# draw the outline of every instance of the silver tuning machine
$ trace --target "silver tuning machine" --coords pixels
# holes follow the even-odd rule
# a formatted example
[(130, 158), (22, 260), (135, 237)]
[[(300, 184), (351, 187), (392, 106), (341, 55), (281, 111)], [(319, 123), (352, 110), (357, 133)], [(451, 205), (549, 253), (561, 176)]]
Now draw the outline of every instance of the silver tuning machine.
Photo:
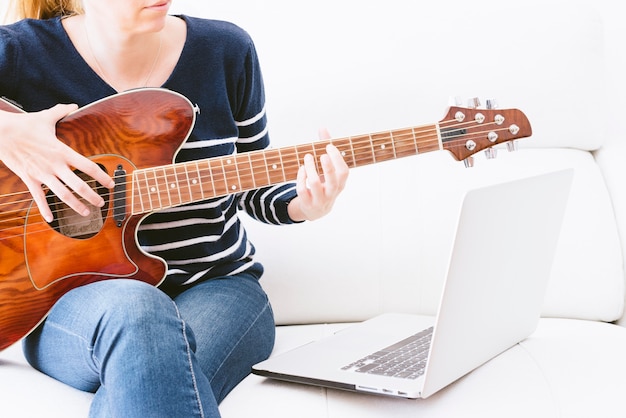
[(468, 108), (472, 109), (476, 109), (480, 107), (481, 104), (479, 98), (475, 97), (475, 98), (470, 99), (468, 103)]
[(492, 99), (487, 99), (486, 102), (486, 108), (490, 110), (495, 109), (498, 107), (497, 102), (496, 100)]
[(493, 148), (488, 148), (484, 151), (487, 159), (495, 159), (497, 156), (497, 149)]

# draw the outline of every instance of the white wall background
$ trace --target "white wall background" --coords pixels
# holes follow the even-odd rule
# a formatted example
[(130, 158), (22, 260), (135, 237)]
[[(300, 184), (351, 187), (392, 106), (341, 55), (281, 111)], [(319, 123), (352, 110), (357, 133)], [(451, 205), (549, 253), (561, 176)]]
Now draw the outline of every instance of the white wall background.
[[(305, 65), (316, 66), (321, 77), (332, 73), (327, 90), (303, 91), (311, 101), (319, 102), (319, 113), (302, 116), (308, 119), (307, 124), (325, 125), (324, 102), (329, 96), (338, 91), (347, 94), (368, 80), (358, 80), (358, 66), (362, 64), (362, 54), (366, 53), (368, 48), (386, 49), (390, 63), (370, 63), (370, 65), (390, 65), (392, 59), (400, 57), (407, 51), (395, 51), (392, 47), (398, 24), (419, 24), (420, 16), (433, 17), (432, 8), (444, 11), (439, 16), (443, 27), (452, 23), (445, 21), (445, 3), (414, 2), (414, 14), (400, 16), (394, 12), (393, 2), (383, 2), (379, 0), (364, 0), (358, 3), (360, 8), (380, 8), (380, 19), (375, 22), (362, 22), (374, 26), (357, 33), (344, 33), (342, 37), (333, 40), (350, 46), (342, 56), (324, 55), (324, 42), (330, 42), (323, 34), (328, 29), (335, 34), (340, 33), (342, 21), (360, 19), (359, 11), (354, 8), (354, 2), (343, 1), (303, 3), (286, 0), (274, 0), (272, 10), (280, 9), (281, 13), (268, 13), (264, 2), (228, 0), (174, 0), (171, 12), (230, 20), (245, 28), (254, 28), (260, 20), (282, 32), (283, 36), (275, 36), (270, 39), (256, 37), (252, 29), (251, 33), (260, 51), (262, 62), (277, 59), (288, 62), (283, 54), (291, 54), (290, 49), (295, 47), (307, 49), (308, 54), (297, 53), (289, 57), (297, 60), (310, 59)], [(620, 0), (584, 1), (586, 7), (596, 9), (604, 22), (607, 49), (606, 60), (611, 97), (604, 111), (613, 113), (614, 124), (605, 128), (621, 138), (623, 130), (621, 124), (622, 115), (626, 113), (626, 27), (623, 23)], [(468, 36), (482, 36), (486, 33), (492, 36), (506, 36), (506, 33), (490, 33), (488, 28), (473, 28), (469, 19), (466, 23)], [(290, 39), (290, 28), (297, 27), (302, 35), (302, 26), (308, 28), (309, 39)], [(509, 8), (513, 18), (518, 4), (522, 7), (533, 7), (527, 2), (507, 2), (499, 2), (500, 7)], [(459, 91), (442, 91), (442, 104), (431, 104), (436, 110), (446, 105), (450, 95), (458, 95)], [(565, 11), (577, 6), (578, 2), (566, 2), (559, 0), (547, 0), (542, 4), (562, 3)], [(380, 93), (378, 107), (385, 108), (385, 95)], [(398, 70), (396, 74), (406, 80), (414, 76)], [(297, 85), (302, 83), (291, 80), (281, 80), (282, 85)], [(293, 137), (293, 141), (309, 140), (311, 132), (304, 132), (305, 138)], [(9, 0), (0, 0), (0, 13), (4, 12)], [(255, 8), (254, 13), (240, 13), (242, 7)], [(468, 65), (484, 65), (479, 54), (475, 62)], [(267, 90), (271, 100), (272, 87), (271, 83)], [(277, 131), (278, 136), (294, 134)], [(423, 115), (425, 122), (430, 122), (429, 115)], [(537, 17), (541, 17), (541, 10), (537, 9)], [(286, 137), (279, 142), (291, 142)], [(533, 29), (533, 22), (528, 22), (529, 28)], [(391, 79), (389, 88), (395, 88)], [(575, 90), (585, 85), (571, 87)], [(293, 66), (303, 65), (301, 61)], [(367, 131), (369, 126), (362, 126)]]
[[(506, 32), (491, 32), (490, 28), (472, 27), (471, 13), (489, 14), (488, 10), (472, 10), (468, 1), (468, 22), (447, 22), (446, 17), (446, 2), (424, 2), (365, 0), (358, 2), (337, 0), (305, 3), (286, 0), (272, 0), (272, 12), (281, 7), (282, 14), (264, 14), (266, 2), (258, 1), (216, 0), (173, 0), (172, 13), (195, 14), (232, 21), (245, 28), (253, 28), (259, 25), (258, 20), (262, 20), (284, 34), (282, 38), (277, 36), (270, 39), (260, 38), (251, 30), (263, 61), (274, 59), (289, 52), (290, 48), (296, 46), (308, 50), (308, 54), (294, 53), (293, 58), (298, 59), (308, 55), (311, 61), (306, 65), (317, 66), (322, 77), (331, 71), (336, 75), (352, 73), (350, 78), (358, 77), (358, 67), (362, 62), (362, 55), (368, 48), (387, 49), (388, 63), (370, 63), (370, 65), (393, 65), (392, 59), (401, 57), (406, 51), (394, 51), (393, 40), (397, 33), (407, 33), (397, 29), (397, 25), (419, 25), (421, 18), (440, 18), (442, 27), (451, 24), (467, 25), (467, 37), (476, 37), (478, 41), (483, 36), (507, 36)], [(537, 5), (561, 4), (565, 14), (582, 5), (591, 12), (599, 12), (605, 28), (606, 44), (606, 64), (609, 69), (609, 84), (616, 100), (607, 103), (606, 112), (615, 112), (615, 125), (608, 128), (622, 135), (621, 116), (626, 113), (626, 32), (619, 0), (578, 1), (546, 0), (542, 2), (517, 2), (506, 0), (494, 3), (498, 7), (510, 10), (511, 18), (515, 20), (516, 8)], [(363, 21), (364, 29), (357, 33), (343, 33), (343, 38), (334, 39), (334, 42), (344, 43), (353, 47), (342, 56), (324, 55), (323, 44), (330, 41), (323, 32), (339, 33), (343, 21), (360, 19), (359, 9), (367, 9), (380, 8), (377, 22)], [(309, 100), (318, 100), (322, 108), (326, 93), (331, 93), (338, 88), (342, 91), (350, 92), (345, 85), (330, 86), (327, 91), (319, 91)], [(309, 29), (310, 38), (306, 39), (290, 39), (290, 28), (297, 27), (299, 35), (303, 33), (302, 26)], [(482, 54), (477, 54), (475, 62), (466, 64), (480, 66), (485, 65)], [(443, 101), (460, 92), (442, 90)], [(404, 74), (398, 70), (397, 75), (408, 81), (416, 74)], [(255, 7), (255, 13), (240, 13), (242, 7)], [(318, 115), (308, 115), (309, 118), (320, 118), (319, 123), (323, 125), (323, 111)], [(527, 22), (529, 30), (537, 29), (536, 22)], [(537, 20), (541, 20), (542, 8), (535, 6), (537, 10)], [(402, 6), (402, 15), (397, 12), (394, 3)], [(412, 2), (414, 13), (406, 13)], [(582, 89), (584, 85), (572, 86), (573, 90)], [(339, 71), (332, 66), (344, 66), (343, 70)], [(596, 80), (581, 80), (581, 84), (592, 82)], [(354, 86), (361, 85), (359, 80), (354, 80)], [(385, 95), (379, 95), (380, 100), (384, 100)], [(498, 22), (494, 22), (494, 27), (499, 27)], [(385, 103), (379, 103), (383, 109)], [(358, 4), (359, 10), (353, 5)]]
[[(276, 60), (285, 66), (292, 65), (294, 72), (280, 71), (280, 80), (274, 78), (274, 73), (266, 74), (269, 108), (275, 95), (283, 99), (289, 95), (283, 93), (284, 85), (302, 89), (302, 94), (311, 101), (319, 103), (317, 112), (303, 115), (302, 125), (324, 126), (326, 120), (336, 119), (325, 113), (324, 100), (346, 100), (346, 106), (372, 106), (362, 98), (354, 100), (352, 96), (362, 95), (363, 87), (369, 84), (367, 79), (361, 79), (359, 69), (364, 65), (380, 67), (380, 74), (389, 77), (386, 87), (377, 79), (378, 88), (395, 89), (392, 94), (385, 94), (385, 90), (370, 92), (376, 99), (375, 107), (402, 113), (392, 122), (415, 121), (416, 113), (420, 119), (416, 122), (430, 122), (438, 119), (451, 96), (471, 94), (456, 88), (467, 85), (466, 81), (450, 80), (450, 85), (441, 87), (441, 102), (425, 104), (434, 110), (432, 114), (424, 114), (422, 106), (400, 108), (385, 100), (389, 97), (396, 97), (400, 89), (406, 90), (405, 95), (416, 94), (418, 84), (411, 81), (417, 77), (428, 77), (428, 68), (402, 67), (403, 56), (412, 52), (393, 48), (397, 36), (422, 36), (419, 30), (405, 28), (409, 26), (419, 27), (421, 21), (428, 19), (441, 19), (442, 31), (449, 25), (463, 25), (470, 41), (473, 36), (478, 43), (486, 36), (508, 36), (507, 22), (493, 21), (493, 28), (472, 26), (472, 16), (488, 15), (490, 10), (475, 10), (468, 1), (466, 21), (447, 21), (446, 2), (410, 2), (406, 0), (319, 1), (308, 3), (279, 0), (268, 2), (244, 0), (175, 0), (171, 13), (182, 13), (232, 21), (250, 31), (259, 51), (261, 63), (268, 61), (276, 68)], [(542, 10), (557, 7), (563, 8), (563, 19), (578, 13), (598, 13), (605, 29), (607, 49), (603, 58), (610, 71), (608, 80), (581, 79), (568, 92), (562, 92), (564, 105), (577, 100), (577, 90), (594, 89), (596, 84), (606, 82), (610, 86), (611, 96), (603, 111), (615, 113), (615, 125), (603, 128), (622, 136), (621, 117), (626, 111), (626, 60), (626, 28), (621, 17), (619, 0), (579, 1), (552, 0), (524, 2), (493, 1), (494, 14), (511, 16), (512, 27), (530, 31), (544, 30), (550, 35), (549, 21), (542, 15)], [(441, 63), (441, 67), (457, 65), (461, 74), (465, 66), (483, 67), (489, 72), (489, 52), (479, 51), (462, 62), (454, 63), (456, 56), (450, 53), (450, 62)], [(301, 66), (316, 67), (320, 77), (326, 80), (326, 88), (307, 89), (295, 70)], [(353, 135), (355, 125), (366, 132), (389, 126), (369, 126), (370, 120), (346, 122), (349, 132), (341, 132), (342, 126), (330, 127), (334, 135)], [(518, 8), (536, 8), (536, 21), (515, 22)], [(274, 137), (280, 143), (291, 141), (283, 136), (300, 134), (282, 131), (280, 126), (271, 126)], [(272, 27), (272, 32), (255, 33), (260, 21)], [(304, 132), (302, 138), (296, 137), (291, 140), (297, 143), (311, 139), (311, 132)], [(372, 20), (372, 13), (360, 13), (377, 9), (376, 20)], [(377, 56), (377, 61), (367, 61), (366, 56)], [(342, 30), (350, 20), (350, 31)], [(477, 94), (489, 95), (489, 91), (481, 91)], [(336, 48), (336, 44), (345, 45), (344, 49)], [(367, 73), (371, 76), (375, 71), (370, 68)], [(415, 39), (423, 44), (428, 40)], [(333, 45), (332, 52), (325, 45)], [(296, 31), (299, 37), (291, 36)]]

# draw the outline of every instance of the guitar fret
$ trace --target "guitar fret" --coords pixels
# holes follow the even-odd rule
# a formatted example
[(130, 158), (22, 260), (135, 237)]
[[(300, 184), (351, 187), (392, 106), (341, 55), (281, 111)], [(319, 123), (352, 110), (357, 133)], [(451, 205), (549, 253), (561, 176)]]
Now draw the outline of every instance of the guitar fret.
[(228, 194), (228, 186), (224, 171), (222, 162), (221, 161), (221, 157), (217, 159), (213, 159), (208, 161), (209, 168), (213, 182), (213, 196), (215, 197), (224, 195)]
[[(204, 191), (202, 185), (202, 177), (200, 176), (198, 162), (194, 161), (186, 164), (187, 174), (190, 179), (190, 190), (192, 197), (193, 201), (204, 200)], [(190, 176), (190, 168), (192, 173)]]
[(180, 188), (177, 179), (175, 170), (175, 166), (171, 165), (163, 167), (165, 189), (166, 188), (170, 204), (170, 207), (179, 205), (183, 203), (182, 197), (180, 193)]
[(252, 182), (252, 186), (250, 186), (254, 189), (258, 187), (257, 184), (255, 175), (255, 171), (251, 156), (253, 154), (251, 153), (245, 153), (243, 155), (247, 156), (248, 164), (249, 168), (250, 166), (250, 177)]
[(155, 202), (157, 209), (161, 209), (164, 207), (163, 200), (161, 196), (167, 194), (165, 186), (161, 179), (161, 177), (158, 172), (157, 167), (151, 171), (153, 178), (153, 182), (154, 186), (151, 192), (154, 198), (156, 198), (156, 202)]
[(375, 162), (381, 162), (390, 160), (395, 159), (395, 153), (394, 148), (392, 144), (390, 135), (386, 133), (379, 133), (370, 135), (371, 142), (374, 155)]
[(324, 141), (322, 142), (318, 142), (313, 144), (313, 154), (312, 152), (314, 159), (316, 168), (321, 174), (322, 167), (321, 169), (321, 164), (319, 158), (322, 155), (326, 153), (326, 147), (328, 143), (328, 141)]
[(198, 173), (202, 190), (202, 195), (203, 199), (215, 196), (215, 188), (214, 177), (211, 171), (210, 166), (210, 162), (205, 160), (198, 162)]
[(359, 166), (371, 164), (376, 162), (371, 141), (371, 137), (368, 135), (360, 135), (362, 136), (351, 137), (351, 141), (352, 140), (356, 165)]
[(143, 184), (141, 196), (142, 207), (144, 207), (146, 211), (152, 211), (152, 206), (150, 198), (149, 189), (149, 184), (147, 179), (147, 175), (144, 169), (140, 174), (142, 174), (141, 181)]
[(156, 180), (155, 170), (144, 170), (144, 174), (146, 187), (145, 188), (150, 205), (150, 211), (158, 210), (160, 207), (159, 201), (160, 203), (159, 195), (158, 184)]
[(357, 165), (355, 158), (351, 140), (348, 138), (343, 138), (341, 139), (333, 140), (333, 145), (335, 145), (342, 155), (345, 161), (350, 168), (356, 167)]
[(255, 151), (257, 152), (246, 153), (249, 154), (250, 163), (252, 167), (255, 187), (260, 187), (265, 186), (271, 184), (270, 173), (269, 174), (268, 163), (266, 157), (266, 153), (261, 151)]
[[(307, 143), (309, 144), (304, 144), (298, 145), (295, 147), (296, 153), (298, 156), (298, 170), (300, 166), (304, 164), (304, 157), (306, 154), (310, 154), (315, 155), (315, 150), (313, 144)], [(296, 179), (297, 177), (297, 170), (296, 172)]]
[[(174, 184), (170, 184), (170, 180), (168, 176), (167, 175), (167, 167), (162, 167), (161, 170), (163, 173), (163, 190), (164, 188), (167, 194), (167, 198), (169, 205), (165, 206), (171, 207), (175, 205), (175, 204), (172, 200), (172, 194), (171, 192), (176, 188)], [(175, 187), (170, 187), (173, 185)], [(176, 203), (180, 203), (180, 200), (179, 202)]]
[(161, 208), (160, 201), (160, 195), (159, 184), (155, 169), (139, 170), (133, 173), (133, 213), (143, 213), (157, 210)]
[(439, 138), (437, 132), (436, 127), (430, 126), (414, 127), (413, 130), (417, 142), (421, 147), (416, 146), (416, 150), (420, 149), (420, 153), (422, 153), (440, 150), (440, 145)]
[(297, 179), (297, 175), (300, 168), (303, 164), (304, 156), (307, 154), (302, 154), (302, 156), (301, 156), (297, 146), (292, 147), (295, 155), (295, 171), (291, 180), (293, 180)]
[(349, 139), (351, 152), (354, 163), (354, 167), (357, 167), (358, 165), (358, 163), (356, 157), (354, 148), (354, 144), (351, 138)]
[(281, 154), (281, 158), (283, 162), (283, 172), (285, 181), (293, 180), (297, 178), (297, 174), (300, 166), (300, 162), (297, 151), (295, 147), (289, 147), (287, 148), (283, 148)]
[(146, 212), (145, 206), (143, 202), (142, 193), (143, 188), (141, 187), (141, 183), (139, 177), (140, 171), (136, 171), (132, 174), (133, 192), (132, 212), (136, 214)]
[(280, 149), (277, 149), (277, 153), (279, 157), (280, 161), (280, 166), (282, 173), (283, 176), (282, 181), (286, 181), (287, 179), (287, 177), (285, 173), (285, 167), (282, 154), (283, 150), (283, 149), (278, 148)]
[(398, 155), (396, 147), (397, 147), (397, 144), (394, 138), (394, 132), (392, 131), (390, 132), (389, 133), (389, 137), (391, 145), (393, 152), (393, 157), (394, 159), (398, 158)]
[(237, 167), (234, 165), (232, 156), (224, 158), (220, 158), (222, 165), (224, 173), (224, 177), (228, 188), (228, 193), (233, 193), (241, 190), (241, 183), (238, 172)]
[(274, 149), (265, 152), (265, 156), (267, 167), (268, 174), (269, 178), (269, 184), (276, 184), (281, 183), (285, 181), (284, 176), (282, 169), (282, 162), (279, 155), (278, 150)]
[(399, 158), (413, 155), (417, 154), (417, 146), (415, 142), (415, 136), (412, 129), (405, 129), (403, 130), (398, 130), (391, 132), (392, 138), (394, 145), (395, 158)]
[(256, 188), (251, 164), (250, 163), (250, 159), (246, 152), (242, 154), (237, 154), (234, 156), (235, 164), (238, 174), (240, 186), (240, 191), (250, 190)]
[(414, 148), (416, 154), (420, 152), (420, 147), (419, 149), (417, 138), (416, 129), (414, 126), (411, 130)]
[[(178, 164), (174, 166), (174, 174), (176, 181), (176, 186), (178, 190), (182, 204), (188, 203), (192, 201), (191, 197), (191, 193), (189, 189), (189, 180), (187, 176), (186, 168), (184, 164)], [(184, 186), (187, 185), (187, 187)]]
[(154, 187), (152, 190), (153, 196), (157, 199), (156, 204), (157, 208), (161, 209), (167, 206), (166, 198), (167, 194), (167, 188), (166, 183), (163, 182), (163, 179), (161, 174), (161, 170), (158, 170), (158, 167), (152, 170), (153, 177), (154, 183)]
[(193, 180), (190, 178), (188, 168), (188, 164), (183, 164), (182, 166), (184, 169), (184, 176), (186, 188), (188, 190), (189, 194), (189, 202), (193, 201), (194, 194), (191, 187)]

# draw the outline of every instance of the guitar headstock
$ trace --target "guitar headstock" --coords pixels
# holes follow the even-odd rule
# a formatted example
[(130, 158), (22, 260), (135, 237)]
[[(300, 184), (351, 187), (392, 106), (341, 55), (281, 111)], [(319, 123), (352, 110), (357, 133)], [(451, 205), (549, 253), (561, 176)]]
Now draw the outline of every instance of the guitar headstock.
[(518, 109), (486, 109), (455, 107), (450, 107), (445, 117), (438, 124), (441, 135), (442, 147), (452, 153), (456, 159), (466, 161), (475, 154), (483, 150), (489, 150), (497, 144), (508, 143), (509, 149), (513, 149), (513, 141), (522, 138), (532, 136), (531, 126), (525, 114)]

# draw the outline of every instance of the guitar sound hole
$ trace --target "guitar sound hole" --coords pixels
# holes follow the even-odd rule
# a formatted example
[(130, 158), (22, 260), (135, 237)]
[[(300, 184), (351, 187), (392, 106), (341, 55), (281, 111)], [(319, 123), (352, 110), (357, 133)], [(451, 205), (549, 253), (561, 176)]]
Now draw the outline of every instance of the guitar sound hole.
[(47, 197), (48, 203), (54, 215), (54, 221), (49, 225), (58, 232), (70, 238), (83, 239), (87, 239), (96, 235), (103, 227), (109, 204), (108, 194), (109, 190), (98, 183), (90, 177), (79, 171), (74, 172), (96, 191), (105, 200), (105, 205), (101, 208), (92, 205), (79, 197), (82, 202), (89, 207), (90, 215), (85, 217), (76, 212), (50, 192)]

